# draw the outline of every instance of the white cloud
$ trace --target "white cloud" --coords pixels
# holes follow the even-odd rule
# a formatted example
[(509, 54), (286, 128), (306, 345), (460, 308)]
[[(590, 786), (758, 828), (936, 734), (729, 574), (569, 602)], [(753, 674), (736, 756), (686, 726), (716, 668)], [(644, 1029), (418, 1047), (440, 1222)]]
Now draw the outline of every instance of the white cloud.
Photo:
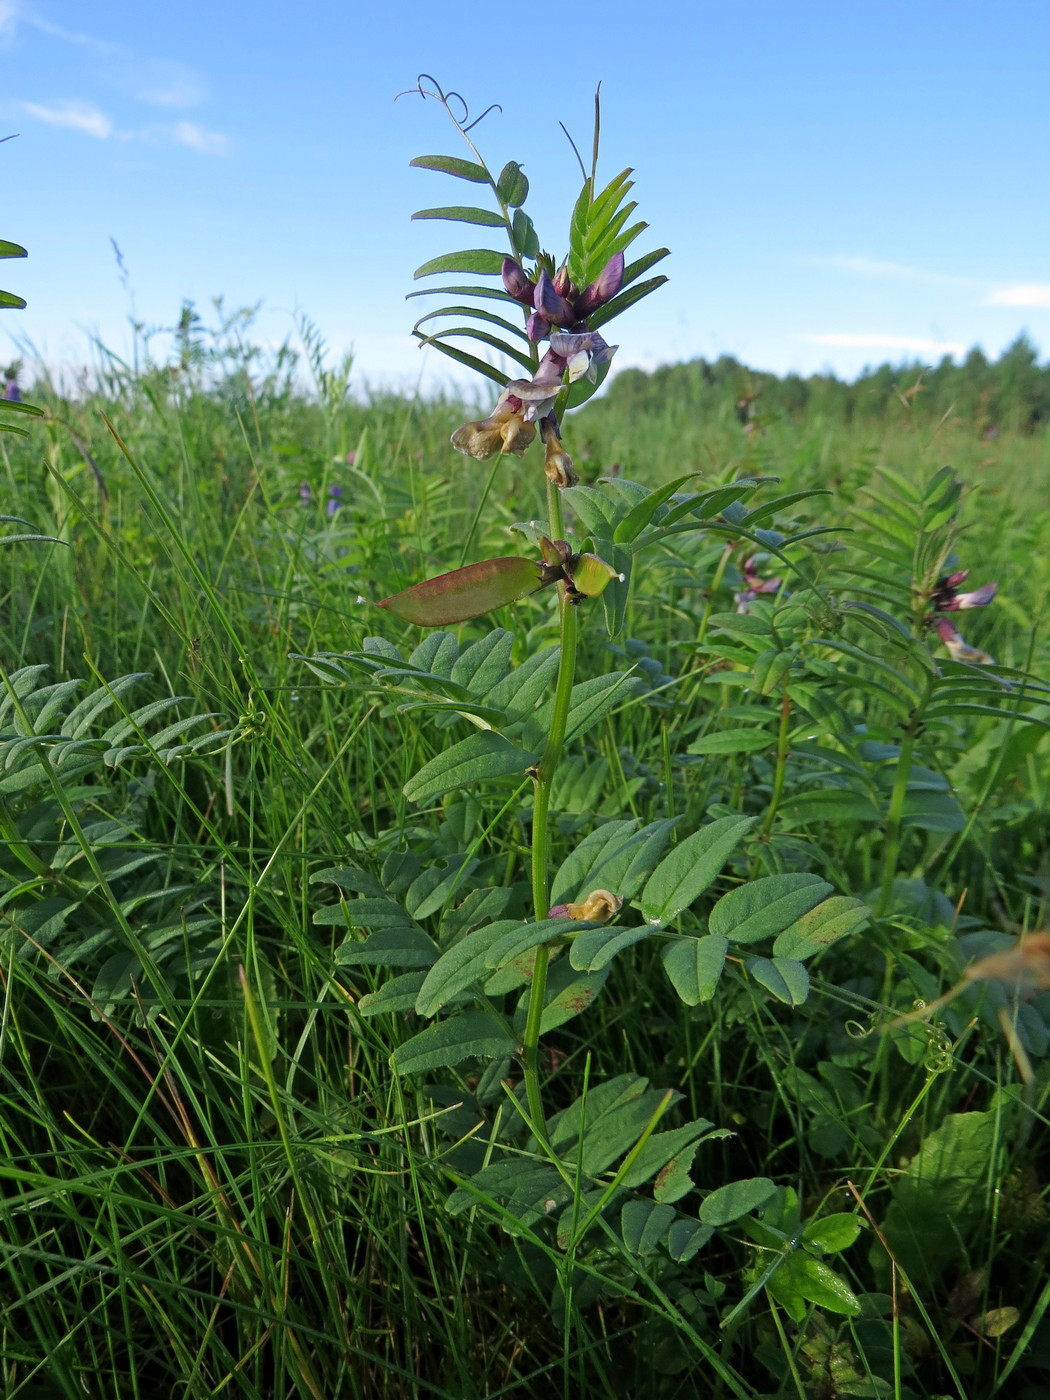
[(27, 102), (21, 102), (22, 108), (31, 116), (50, 125), (76, 130), (98, 139), (108, 139), (113, 133), (113, 123), (92, 103), (75, 100), (60, 100), (49, 106)]
[(954, 355), (966, 354), (968, 347), (962, 343), (948, 342), (925, 338), (875, 333), (829, 333), (825, 334), (806, 334), (801, 337), (810, 343), (842, 348), (882, 350), (921, 354)]
[(17, 13), (14, 4), (7, 0), (0, 0), (0, 43), (5, 43), (14, 37), (16, 27)]
[(115, 65), (107, 70), (106, 77), (119, 89), (140, 101), (163, 107), (191, 107), (201, 102), (205, 95), (205, 86), (199, 75), (191, 68), (180, 63), (163, 60), (145, 60)]
[(812, 265), (827, 267), (861, 276), (883, 279), (962, 286), (973, 286), (980, 285), (977, 279), (920, 268), (891, 261), (880, 260), (861, 255), (853, 256), (838, 255), (826, 257), (813, 257), (808, 260)]
[(27, 13), (19, 16), (40, 32), (46, 35), (102, 55), (112, 56), (127, 53), (123, 45), (98, 39), (86, 33), (68, 30), (61, 26), (52, 23), (36, 15)]
[(983, 305), (1033, 308), (1050, 308), (1050, 284), (1016, 284), (999, 288), (990, 292)]
[(230, 145), (229, 138), (224, 134), (210, 131), (194, 123), (181, 121), (174, 124), (169, 130), (168, 134), (173, 142), (203, 155), (223, 156), (229, 153)]

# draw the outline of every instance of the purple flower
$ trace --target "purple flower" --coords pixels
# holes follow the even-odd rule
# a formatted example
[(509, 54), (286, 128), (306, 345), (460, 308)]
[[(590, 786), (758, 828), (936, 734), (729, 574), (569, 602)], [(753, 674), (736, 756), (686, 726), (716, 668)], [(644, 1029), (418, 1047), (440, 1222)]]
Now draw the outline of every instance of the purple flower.
[(553, 281), (544, 268), (541, 272), (534, 289), (533, 303), (535, 310), (541, 314), (547, 322), (563, 327), (569, 327), (579, 320), (572, 305), (564, 296), (560, 295)]
[(12, 376), (6, 379), (5, 386), (4, 399), (9, 402), (19, 403), (23, 401), (20, 389), (15, 378)]
[(930, 599), (935, 610), (941, 612), (956, 611), (986, 606), (997, 596), (998, 582), (991, 582), (969, 592), (959, 592), (960, 585), (965, 582), (969, 575), (970, 570), (960, 570), (940, 580)]
[(305, 504), (310, 504), (313, 499), (313, 495), (312, 490), (308, 482), (302, 481), (299, 485), (298, 491), (301, 502)]
[(334, 516), (342, 504), (343, 488), (341, 485), (334, 484), (329, 487), (329, 498), (327, 506), (327, 513), (328, 517)]

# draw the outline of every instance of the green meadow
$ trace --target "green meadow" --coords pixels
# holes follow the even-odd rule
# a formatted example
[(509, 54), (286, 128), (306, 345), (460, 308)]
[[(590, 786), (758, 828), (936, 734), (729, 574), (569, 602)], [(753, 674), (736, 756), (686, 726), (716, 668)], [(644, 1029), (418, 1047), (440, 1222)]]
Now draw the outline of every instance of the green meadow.
[[(470, 622), (424, 630), (374, 605), (423, 579), (491, 555), (530, 555), (545, 508), (540, 451), (478, 463), (448, 446), (469, 405), (354, 393), (350, 362), (335, 364), (309, 324), (299, 351), (266, 358), (238, 323), (211, 338), (195, 331), (170, 364), (102, 357), (94, 385), (70, 395), (40, 379), (25, 392), (45, 413), (0, 439), (5, 505), (2, 574), (0, 1094), (0, 1348), (6, 1397), (81, 1397), (1033, 1397), (1045, 1395), (1050, 1355), (1046, 1272), (1048, 963), (1045, 928), (1048, 862), (1047, 434), (1039, 421), (1012, 427), (925, 407), (909, 370), (864, 413), (818, 395), (794, 406), (737, 365), (625, 374), (564, 427), (583, 484), (566, 492), (565, 528), (631, 576), (580, 605), (577, 680), (550, 805), (551, 897), (580, 900), (598, 886), (622, 898), (614, 931), (586, 918), (544, 926), (550, 973), (534, 1068), (545, 1124), (538, 1125), (520, 1054), (538, 948), (529, 896), (533, 786), (521, 763), (444, 773), (442, 755), (476, 737), (535, 753), (551, 724), (559, 603), (552, 587)], [(964, 568), (1000, 589), (990, 606), (944, 614), (992, 664), (954, 660), (925, 621), (939, 578)], [(747, 574), (777, 584), (741, 604)], [(463, 1058), (441, 1048), (464, 1026)]]

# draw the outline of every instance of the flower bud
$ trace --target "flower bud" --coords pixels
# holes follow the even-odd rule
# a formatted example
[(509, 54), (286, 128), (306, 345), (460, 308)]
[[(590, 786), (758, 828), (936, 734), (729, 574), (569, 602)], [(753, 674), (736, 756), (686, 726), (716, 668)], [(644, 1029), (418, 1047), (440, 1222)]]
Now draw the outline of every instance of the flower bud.
[(504, 257), (502, 265), (502, 278), (505, 289), (511, 297), (525, 305), (532, 305), (535, 291), (534, 285), (527, 276), (519, 263), (514, 258)]
[(543, 315), (549, 322), (564, 327), (572, 325), (578, 319), (575, 310), (563, 296), (558, 293), (550, 276), (544, 268), (535, 286), (533, 302), (535, 309)]
[(526, 334), (532, 343), (537, 344), (547, 337), (550, 331), (550, 324), (540, 312), (534, 311), (526, 323)]
[(552, 285), (559, 296), (570, 300), (572, 296), (572, 286), (568, 272), (567, 267), (564, 263), (558, 270), (554, 276)]
[(623, 286), (625, 263), (623, 252), (619, 252), (610, 259), (596, 280), (588, 285), (577, 298), (575, 304), (578, 317), (583, 318), (600, 308), (616, 296)]

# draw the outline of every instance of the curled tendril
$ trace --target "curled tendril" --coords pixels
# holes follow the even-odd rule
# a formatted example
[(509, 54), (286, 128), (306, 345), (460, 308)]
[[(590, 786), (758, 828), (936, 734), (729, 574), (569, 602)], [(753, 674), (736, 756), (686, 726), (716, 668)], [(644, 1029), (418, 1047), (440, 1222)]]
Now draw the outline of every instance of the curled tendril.
[[(493, 110), (502, 112), (502, 107), (497, 103), (490, 104), (480, 115), (471, 121), (469, 107), (464, 97), (454, 89), (446, 93), (436, 79), (431, 74), (423, 73), (417, 76), (417, 83), (415, 87), (397, 95), (400, 96), (417, 93), (425, 100), (429, 98), (439, 101), (451, 119), (464, 135), (471, 131)], [(450, 105), (454, 102), (459, 104), (462, 109), (461, 115), (457, 116)], [(425, 87), (424, 83), (431, 84), (430, 88)]]

